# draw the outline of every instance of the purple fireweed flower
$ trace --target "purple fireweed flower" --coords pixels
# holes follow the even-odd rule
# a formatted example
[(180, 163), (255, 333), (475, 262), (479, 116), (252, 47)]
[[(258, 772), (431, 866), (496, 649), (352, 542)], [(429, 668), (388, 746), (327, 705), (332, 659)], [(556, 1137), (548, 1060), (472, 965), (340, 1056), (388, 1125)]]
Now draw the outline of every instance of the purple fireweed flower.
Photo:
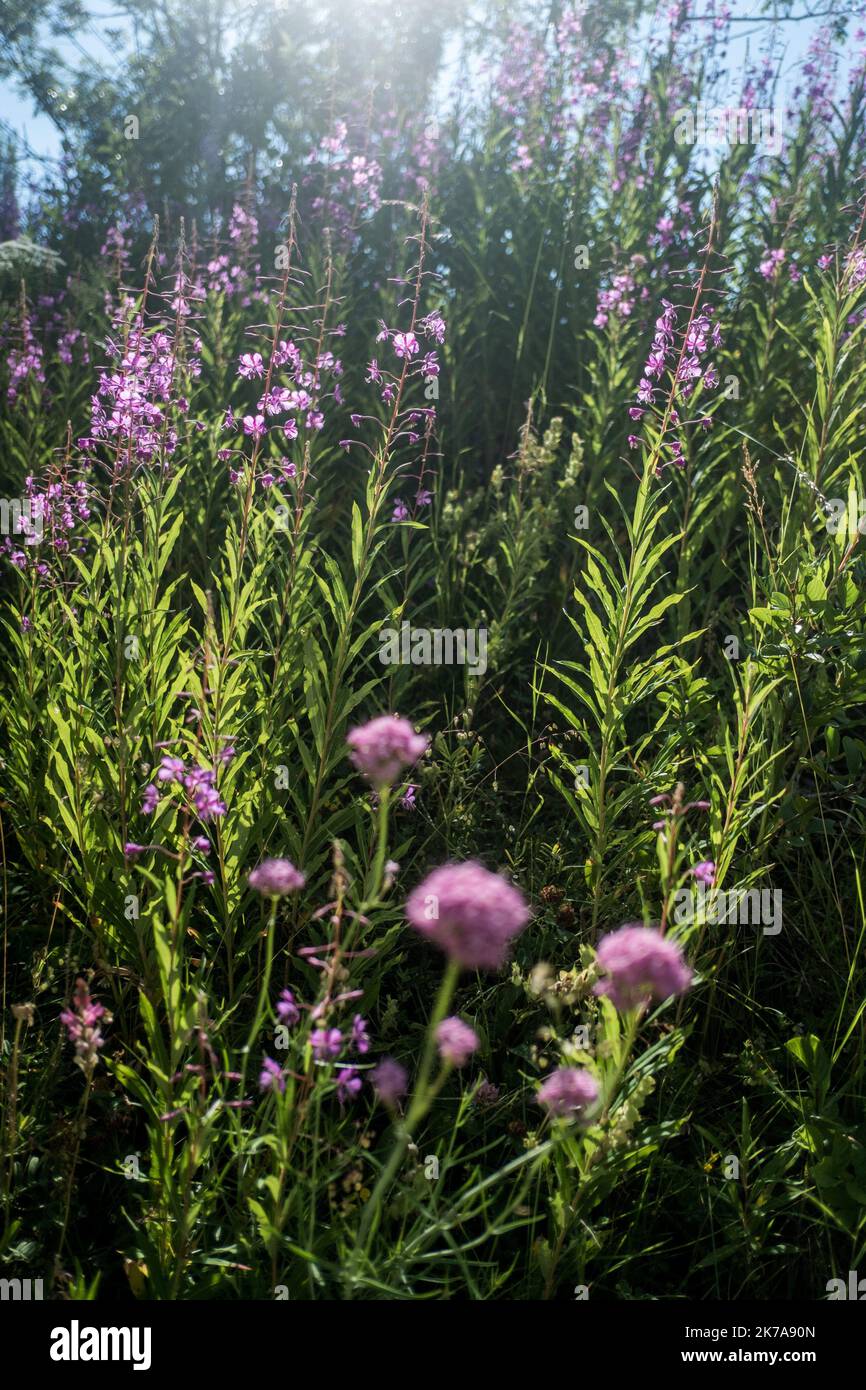
[(399, 1099), (405, 1095), (408, 1087), (408, 1073), (402, 1065), (391, 1057), (385, 1057), (370, 1074), (370, 1081), (379, 1100), (389, 1107), (394, 1107)]
[(416, 336), (412, 331), (405, 333), (395, 333), (393, 337), (393, 347), (396, 355), (400, 358), (404, 358), (408, 359), (419, 352), (419, 345)]
[(445, 1019), (436, 1028), (435, 1037), (440, 1056), (444, 1062), (457, 1067), (462, 1067), (473, 1053), (480, 1048), (480, 1040), (474, 1030), (466, 1024), (459, 1017), (453, 1016)]
[(544, 1081), (537, 1094), (537, 1102), (546, 1108), (550, 1114), (562, 1117), (582, 1117), (584, 1111), (598, 1099), (599, 1089), (595, 1080), (586, 1070), (568, 1067), (558, 1069)]
[(214, 769), (193, 765), (183, 773), (183, 785), (190, 793), (202, 787), (212, 787), (215, 779)]
[(411, 893), (406, 905), (406, 915), (411, 925), (464, 969), (498, 970), (507, 958), (512, 941), (525, 927), (531, 913), (520, 891), (500, 875), (489, 871), (475, 860), (462, 863), (447, 864), (435, 869)]
[(210, 840), (205, 836), (194, 836), (191, 841), (192, 847), (203, 853), (208, 853), (211, 848)]
[(227, 809), (215, 787), (207, 784), (202, 784), (196, 788), (193, 794), (193, 803), (200, 819), (205, 822), (225, 814)]
[(246, 379), (261, 378), (264, 374), (264, 365), (262, 355), (257, 352), (242, 354), (239, 359), (238, 375)]
[(690, 870), (690, 874), (694, 876), (697, 881), (708, 886), (713, 886), (715, 881), (716, 865), (714, 861), (701, 861), (693, 866)]
[(786, 257), (785, 248), (769, 249), (766, 254), (765, 259), (761, 261), (759, 268), (761, 275), (766, 279), (773, 279), (778, 273), (780, 268)]
[(74, 1061), (90, 1079), (98, 1060), (98, 1051), (104, 1044), (100, 1027), (100, 1019), (110, 1020), (110, 1016), (102, 1005), (92, 998), (85, 980), (78, 978), (71, 1008), (60, 1013), (60, 1019), (67, 1031), (68, 1038), (74, 1045), (76, 1055)]
[(362, 1086), (362, 1081), (356, 1069), (352, 1067), (341, 1068), (336, 1078), (337, 1086), (337, 1096), (341, 1105), (345, 1104), (354, 1099), (360, 1091)]
[(275, 387), (261, 397), (257, 403), (257, 411), (270, 415), (282, 413), (291, 408), (291, 394), (287, 387)]
[(401, 522), (409, 519), (410, 513), (405, 503), (399, 498), (394, 498), (394, 504), (391, 518), (392, 522)]
[(157, 787), (153, 783), (146, 786), (142, 795), (141, 810), (142, 814), (150, 814), (156, 809), (160, 799)]
[(418, 322), (419, 329), (426, 337), (432, 337), (441, 345), (444, 341), (446, 333), (446, 325), (439, 311), (433, 311)]
[(638, 923), (628, 923), (602, 939), (597, 950), (597, 961), (606, 977), (595, 984), (594, 994), (608, 996), (618, 1010), (625, 1012), (642, 1006), (653, 1000), (659, 1002), (684, 993), (692, 982), (692, 972), (685, 962), (680, 947), (657, 930)]
[(265, 1055), (263, 1062), (259, 1080), (260, 1087), (263, 1091), (274, 1090), (284, 1093), (286, 1086), (286, 1080), (279, 1063)]
[(183, 761), (175, 756), (164, 755), (157, 773), (157, 780), (161, 782), (182, 781), (185, 773), (185, 767)]
[(134, 311), (131, 299), (122, 303), (112, 321), (117, 339), (108, 338), (106, 346), (111, 365), (100, 372), (97, 390), (91, 398), (91, 426), (88, 438), (92, 441), (104, 441), (114, 449), (116, 469), (122, 468), (127, 457), (146, 464), (158, 456), (174, 453), (179, 436), (174, 428), (166, 428), (170, 410), (175, 406), (184, 414), (185, 399), (177, 389), (185, 374), (196, 377), (200, 370), (200, 361), (195, 355), (188, 357), (182, 367), (175, 355), (175, 345), (167, 331), (149, 332), (140, 314)]
[(343, 1037), (341, 1031), (336, 1028), (315, 1029), (310, 1036), (310, 1041), (314, 1057), (319, 1061), (325, 1061), (332, 1060), (340, 1055), (343, 1045)]
[(305, 885), (305, 876), (293, 864), (290, 860), (282, 858), (271, 858), (263, 861), (249, 874), (248, 881), (250, 886), (265, 896), (284, 896), (300, 890)]
[(366, 724), (352, 730), (347, 737), (351, 759), (357, 769), (379, 788), (393, 784), (404, 768), (416, 762), (427, 751), (428, 737), (416, 733), (408, 721), (395, 715), (385, 715), (373, 719)]
[(128, 857), (133, 857), (147, 851), (148, 846), (132, 842), (127, 842), (124, 846), (124, 854)]
[(281, 1022), (290, 1027), (296, 1025), (301, 1016), (292, 991), (285, 988), (281, 993), (276, 1005), (276, 1013)]
[(250, 415), (243, 416), (243, 429), (245, 434), (259, 438), (263, 436), (267, 433), (267, 427), (263, 416), (258, 414), (254, 417)]
[(362, 1055), (366, 1054), (371, 1047), (367, 1024), (361, 1015), (354, 1015), (349, 1047)]

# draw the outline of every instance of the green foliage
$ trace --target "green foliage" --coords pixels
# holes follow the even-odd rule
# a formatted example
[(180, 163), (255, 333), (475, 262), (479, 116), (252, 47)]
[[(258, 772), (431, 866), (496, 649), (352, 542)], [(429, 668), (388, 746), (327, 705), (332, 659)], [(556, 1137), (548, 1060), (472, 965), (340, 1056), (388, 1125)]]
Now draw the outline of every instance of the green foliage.
[[(7, 359), (37, 334), (43, 371), (2, 378), (2, 497), (24, 499), (28, 484), (87, 482), (89, 509), (41, 573), (4, 544), (0, 718), (3, 957), (0, 1259), (7, 1270), (44, 1271), (54, 1294), (80, 1298), (500, 1299), (823, 1298), (828, 1279), (866, 1259), (862, 858), (866, 825), (864, 343), (860, 87), (824, 129), (808, 100), (783, 157), (735, 144), (711, 163), (672, 135), (672, 104), (706, 80), (702, 45), (651, 51), (638, 103), (559, 140), (554, 116), (566, 84), (544, 12), (548, 82), (530, 117), (533, 159), (521, 159), (514, 114), (480, 100), (442, 125), (443, 157), (422, 197), (406, 156), (458, 5), (425, 14), (404, 62), (390, 29), (374, 64), (392, 75), (399, 119), (382, 199), (341, 238), (280, 172), (330, 126), (322, 106), (359, 77), (382, 32), (354, 15), (340, 43), (333, 6), (301, 7), (308, 27), (257, 8), (248, 34), (229, 40), (220, 6), (124, 5), (144, 44), (115, 84), (84, 73), (62, 121), (86, 204), (138, 194), (164, 219), (145, 255), (96, 255), (97, 227), (68, 231), (69, 189), (50, 187), (29, 221), (49, 245), (22, 238), (0, 245)], [(508, 972), (454, 976), (405, 924), (404, 899), (434, 864), (470, 857), (506, 873), (534, 907)], [(146, 460), (114, 441), (83, 448), (107, 334), (127, 348), (133, 315), (172, 338), (179, 378)], [(701, 383), (689, 398), (681, 468), (667, 467), (673, 394), (637, 425), (628, 418), (663, 299), (676, 298), (681, 330), (712, 302), (719, 389)], [(627, 921), (659, 925), (684, 949), (695, 977), (688, 994), (626, 1012), (596, 992), (598, 939)], [(338, 343), (345, 373), (323, 429), (249, 437), (238, 425), (270, 383), (273, 345), (290, 338), (311, 362)], [(350, 728), (392, 710), (430, 735), (429, 755), (375, 797), (347, 757)], [(222, 246), (216, 214), (237, 202), (262, 214), (263, 238), (237, 269), (249, 295), (209, 285), (187, 314), (176, 304), (178, 273), (193, 287)], [(485, 631), (484, 667), (383, 661), (381, 633), (402, 627)], [(25, 81), (47, 111), (59, 58), (42, 47), (39, 18), (80, 19), (76, 5), (11, 6), (1, 59), (27, 58)], [(437, 308), (447, 321), (436, 394), (376, 337), (380, 320), (403, 331)], [(635, 33), (642, 7), (589, 5), (584, 40), (601, 90), (615, 91), (618, 39)], [(110, 1012), (97, 1065), (81, 1069), (58, 1021), (80, 975)], [(181, 792), (141, 809), (166, 754), (212, 774), (224, 814), (199, 822)], [(537, 1085), (563, 1064), (584, 1069), (600, 1089), (582, 1124), (552, 1119), (537, 1105)], [(369, 1020), (373, 1049), (353, 1056), (365, 1086), (356, 1097), (311, 1039), (318, 1023), (350, 1031), (355, 1012)], [(473, 1024), (480, 1048), (466, 1068), (435, 1067), (432, 1026), (449, 1009)], [(270, 855), (290, 858), (307, 876), (300, 893), (265, 901), (248, 886), (249, 871)], [(374, 1103), (368, 1068), (388, 1054), (411, 1073), (403, 1114)], [(783, 893), (781, 931), (715, 909), (765, 890)], [(465, 27), (466, 54), (509, 36), (506, 13), (491, 13), (489, 29)], [(602, 318), (600, 297), (627, 271), (631, 309)], [(39, 295), (73, 275), (49, 327), (39, 317)], [(238, 378), (238, 357), (259, 350), (267, 377)], [(396, 405), (366, 364), (396, 366)], [(276, 1010), (283, 988), (304, 1007), (288, 1028)], [(284, 1088), (258, 1086), (264, 1058), (277, 1059)], [(762, 257), (785, 244), (784, 272), (764, 275)], [(127, 141), (122, 119), (133, 110), (150, 136)], [(698, 895), (693, 869), (712, 860), (710, 894)], [(687, 205), (670, 247), (658, 222)], [(290, 250), (290, 265), (269, 274), (273, 242)]]

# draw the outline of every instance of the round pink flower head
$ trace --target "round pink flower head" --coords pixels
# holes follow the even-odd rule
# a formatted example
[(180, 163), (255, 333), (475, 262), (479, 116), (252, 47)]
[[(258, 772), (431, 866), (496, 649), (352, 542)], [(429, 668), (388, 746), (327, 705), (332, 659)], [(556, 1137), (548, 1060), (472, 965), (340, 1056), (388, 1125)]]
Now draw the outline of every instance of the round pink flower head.
[(301, 889), (305, 883), (305, 876), (288, 859), (273, 858), (262, 861), (250, 874), (248, 880), (250, 886), (265, 896), (283, 896)]
[(457, 1067), (463, 1066), (471, 1055), (479, 1049), (480, 1041), (474, 1030), (457, 1017), (453, 1016), (445, 1019), (438, 1026), (435, 1033), (438, 1050), (443, 1061)]
[(423, 755), (428, 745), (428, 737), (416, 733), (408, 721), (395, 715), (383, 715), (349, 732), (347, 738), (351, 758), (357, 769), (378, 787), (393, 785), (398, 779), (403, 769), (413, 764)]
[(523, 930), (531, 913), (520, 891), (499, 874), (491, 872), (477, 862), (471, 861), (444, 865), (434, 870), (411, 892), (406, 905), (406, 915), (411, 925), (464, 969), (498, 970), (507, 958), (512, 940)]
[(546, 1079), (537, 1093), (537, 1102), (547, 1108), (551, 1114), (564, 1117), (573, 1117), (581, 1115), (583, 1111), (597, 1100), (599, 1095), (599, 1088), (593, 1077), (584, 1069), (565, 1067), (557, 1070)]
[(379, 1100), (390, 1107), (395, 1106), (398, 1100), (406, 1094), (408, 1083), (408, 1073), (402, 1065), (391, 1057), (386, 1057), (370, 1072), (370, 1079)]
[(672, 996), (683, 994), (691, 984), (692, 972), (685, 962), (680, 947), (657, 930), (637, 923), (628, 923), (602, 939), (597, 951), (598, 964), (607, 976), (593, 987), (597, 995), (608, 995), (617, 1009), (627, 1011), (653, 1000), (660, 1002)]

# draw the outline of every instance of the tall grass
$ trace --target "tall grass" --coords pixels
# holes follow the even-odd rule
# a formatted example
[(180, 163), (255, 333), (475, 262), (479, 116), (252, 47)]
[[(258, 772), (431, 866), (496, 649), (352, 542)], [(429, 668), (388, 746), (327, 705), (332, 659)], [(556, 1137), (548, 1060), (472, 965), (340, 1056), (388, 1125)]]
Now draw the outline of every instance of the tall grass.
[[(866, 1129), (863, 1122), (864, 535), (864, 69), (858, 57), (832, 108), (807, 81), (779, 151), (737, 142), (712, 155), (675, 137), (677, 111), (713, 99), (722, 42), (675, 6), (665, 38), (642, 50), (634, 7), (589, 6), (580, 31), (529, 21), (486, 40), (496, 80), (441, 125), (435, 168), (419, 190), (416, 112), (386, 141), (373, 102), (335, 139), (347, 158), (377, 159), (379, 172), (353, 185), (339, 156), (310, 165), (269, 209), (254, 181), (226, 195), (227, 218), (205, 228), (148, 217), (62, 285), (56, 268), (4, 272), (3, 497), (33, 501), (42, 539), (6, 528), (2, 622), (2, 1236), (3, 1273), (46, 1277), (54, 1297), (127, 1299), (824, 1298), (828, 1280), (866, 1260)], [(500, 970), (457, 970), (406, 922), (405, 899), (435, 866), (471, 859), (499, 872), (532, 908)], [(600, 944), (625, 923), (647, 924), (689, 963), (691, 988), (629, 1004), (609, 991)], [(430, 739), (427, 755), (376, 784), (349, 755), (348, 733), (395, 712)], [(484, 630), (484, 666), (381, 659), (383, 631)], [(564, 1117), (539, 1102), (539, 1086), (563, 1068), (592, 1078), (597, 1101)], [(473, 1028), (478, 1046), (464, 1066), (436, 1053), (435, 1026), (453, 1012)], [(269, 858), (291, 859), (306, 881), (285, 897), (255, 892), (248, 875)], [(72, 1047), (87, 994), (101, 1003), (101, 1047)], [(386, 1057), (405, 1068), (407, 1095), (390, 1097), (370, 1077)], [(754, 70), (741, 105), (773, 106), (772, 78)], [(667, 355), (638, 394), (668, 304)], [(781, 893), (781, 925), (739, 907)], [(256, 402), (285, 387), (305, 396), (274, 415)], [(339, 1029), (338, 1056), (316, 1036)], [(159, 771), (180, 759), (186, 782)]]

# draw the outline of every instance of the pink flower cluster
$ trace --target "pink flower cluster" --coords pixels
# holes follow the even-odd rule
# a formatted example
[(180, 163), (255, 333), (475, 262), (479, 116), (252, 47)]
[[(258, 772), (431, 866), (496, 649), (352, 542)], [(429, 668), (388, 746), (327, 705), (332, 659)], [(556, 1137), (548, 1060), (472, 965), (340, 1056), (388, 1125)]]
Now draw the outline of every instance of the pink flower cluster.
[(351, 758), (356, 768), (377, 787), (391, 786), (397, 781), (403, 769), (415, 763), (427, 751), (428, 737), (416, 733), (409, 722), (395, 715), (385, 715), (374, 719), (350, 732), (347, 737)]
[[(665, 418), (656, 404), (656, 396), (660, 389), (657, 385), (667, 373), (673, 403), (667, 413), (667, 429), (673, 433), (679, 429), (681, 422), (677, 405), (682, 405), (691, 395), (698, 381), (711, 390), (719, 385), (719, 376), (714, 365), (702, 362), (711, 346), (716, 349), (722, 347), (722, 336), (718, 325), (711, 322), (712, 306), (704, 306), (683, 330), (678, 330), (676, 309), (670, 301), (662, 299), (663, 313), (656, 319), (654, 340), (637, 391), (637, 405), (628, 409), (632, 420), (641, 420), (647, 407), (655, 411), (660, 421)], [(670, 458), (658, 460), (656, 472), (660, 474), (667, 463), (684, 468), (683, 444), (679, 438), (673, 437), (669, 441)], [(702, 421), (708, 428), (711, 422), (710, 416), (704, 416)], [(632, 435), (629, 442), (636, 446), (640, 441)]]
[(290, 860), (283, 858), (271, 858), (263, 861), (251, 872), (248, 878), (249, 885), (264, 896), (277, 897), (284, 896), (300, 890), (305, 885), (305, 877)]
[(657, 930), (638, 923), (628, 923), (602, 939), (597, 950), (597, 962), (606, 976), (593, 987), (597, 995), (607, 995), (618, 1010), (625, 1012), (641, 1007), (653, 1000), (660, 1002), (687, 992), (692, 980), (692, 972), (685, 962), (680, 947)]
[(448, 955), (451, 960), (464, 969), (498, 970), (507, 958), (511, 944), (528, 923), (530, 911), (520, 891), (500, 875), (489, 871), (475, 860), (443, 865), (430, 873), (411, 893), (406, 904), (407, 919), (418, 932)]
[(99, 1021), (104, 1018), (109, 1021), (110, 1017), (103, 1006), (92, 998), (85, 980), (78, 978), (71, 1008), (60, 1013), (60, 1018), (75, 1049), (75, 1062), (90, 1078), (98, 1060), (98, 1052), (104, 1044)]
[[(183, 809), (191, 809), (200, 820), (205, 823), (226, 814), (226, 807), (216, 787), (216, 769), (193, 764), (187, 765), (182, 759), (171, 755), (164, 755), (156, 775), (156, 782), (164, 786), (180, 788), (183, 801)], [(152, 814), (161, 803), (159, 787), (152, 782), (144, 790), (141, 809), (143, 814)], [(229, 762), (234, 755), (234, 750), (228, 746), (221, 751), (220, 762)]]
[(51, 480), (40, 488), (32, 475), (25, 480), (25, 493), (15, 536), (3, 536), (0, 547), (14, 566), (22, 571), (32, 568), (39, 578), (50, 581), (51, 567), (45, 553), (52, 552), (56, 556), (83, 550), (86, 542), (82, 534), (74, 534), (79, 525), (90, 518), (88, 483), (52, 469)]
[(259, 263), (252, 261), (253, 251), (259, 232), (257, 219), (239, 204), (235, 204), (229, 221), (228, 232), (230, 251), (216, 254), (206, 265), (207, 287), (211, 292), (224, 294), (227, 299), (236, 299), (241, 307), (248, 307), (252, 302), (257, 278), (261, 268)]
[[(370, 1050), (371, 1042), (366, 1022), (360, 1014), (355, 1014), (350, 1028), (346, 1034), (336, 1026), (322, 1026), (312, 1029), (308, 1039), (313, 1059), (321, 1065), (332, 1064), (342, 1057), (342, 1064), (335, 1078), (338, 1102), (342, 1105), (355, 1098), (361, 1091), (362, 1081), (356, 1064), (351, 1061), (351, 1053), (362, 1057)], [(276, 1004), (276, 1012), (281, 1024), (292, 1028), (300, 1021), (301, 1009), (309, 1010), (313, 1021), (319, 1016), (321, 1006), (298, 1005), (292, 991), (284, 988)], [(258, 1083), (262, 1090), (284, 1092), (286, 1083), (285, 1073), (277, 1062), (265, 1055)]]
[(390, 1108), (394, 1108), (401, 1097), (405, 1095), (408, 1087), (408, 1073), (402, 1065), (391, 1057), (386, 1057), (370, 1072), (370, 1081), (379, 1100)]
[(462, 1067), (468, 1060), (470, 1056), (480, 1048), (480, 1039), (473, 1029), (456, 1016), (444, 1019), (435, 1030), (436, 1042), (440, 1056), (446, 1064), (456, 1067)]
[[(148, 333), (141, 315), (135, 314), (127, 327), (120, 322), (120, 341), (108, 340), (107, 350), (115, 369), (100, 371), (97, 392), (92, 398), (90, 435), (79, 440), (79, 447), (90, 453), (103, 440), (113, 449), (115, 471), (123, 471), (129, 463), (147, 464), (160, 456), (171, 456), (178, 445), (177, 427), (169, 423), (168, 410), (172, 405), (181, 416), (187, 413), (188, 403), (180, 394), (181, 372), (171, 335), (165, 330)], [(194, 377), (200, 374), (200, 341), (196, 340), (193, 351), (184, 364), (183, 371)]]
[(9, 378), (7, 389), (7, 397), (10, 403), (16, 401), (25, 383), (30, 380), (43, 386), (45, 382), (42, 344), (34, 336), (30, 317), (25, 315), (22, 321), (22, 337), (21, 346), (13, 348), (10, 352), (7, 359)]
[(314, 184), (322, 190), (312, 197), (311, 210), (316, 219), (330, 226), (342, 241), (351, 241), (355, 238), (357, 224), (374, 213), (380, 207), (383, 170), (378, 160), (354, 145), (346, 121), (338, 120), (334, 125), (332, 133), (324, 137), (308, 156), (309, 172), (305, 179), (306, 184)]
[(584, 1069), (564, 1067), (558, 1069), (548, 1077), (539, 1089), (537, 1096), (538, 1103), (546, 1108), (550, 1114), (564, 1118), (581, 1118), (589, 1106), (595, 1103), (599, 1095), (599, 1088), (593, 1077)]
[[(603, 328), (607, 327), (611, 317), (622, 320), (629, 318), (634, 310), (637, 294), (637, 289), (634, 273), (646, 264), (646, 257), (639, 253), (630, 258), (628, 268), (613, 276), (609, 288), (600, 290), (598, 294), (596, 312), (593, 323), (596, 327)], [(645, 287), (640, 294), (640, 299), (646, 299), (650, 293)]]
[[(260, 351), (250, 351), (240, 354), (236, 376), (247, 381), (266, 380), (267, 388), (256, 402), (255, 411), (244, 415), (241, 422), (243, 434), (258, 442), (269, 434), (268, 420), (281, 415), (289, 416), (278, 427), (287, 441), (298, 439), (301, 428), (309, 433), (321, 431), (325, 424), (324, 402), (330, 400), (342, 405), (340, 379), (343, 374), (343, 362), (329, 350), (318, 353), (312, 363), (305, 363), (300, 350), (292, 340), (280, 340), (274, 344), (268, 369)], [(225, 414), (223, 429), (233, 432), (238, 428), (238, 422), (231, 408)], [(294, 477), (296, 469), (288, 458), (282, 458), (280, 470), (284, 477)], [(265, 488), (274, 481), (273, 474), (263, 472), (258, 479)], [(219, 457), (231, 459), (231, 450), (222, 450)], [(233, 466), (231, 473), (232, 481), (238, 481), (239, 474)], [(335, 336), (343, 336), (341, 327), (332, 331)]]

